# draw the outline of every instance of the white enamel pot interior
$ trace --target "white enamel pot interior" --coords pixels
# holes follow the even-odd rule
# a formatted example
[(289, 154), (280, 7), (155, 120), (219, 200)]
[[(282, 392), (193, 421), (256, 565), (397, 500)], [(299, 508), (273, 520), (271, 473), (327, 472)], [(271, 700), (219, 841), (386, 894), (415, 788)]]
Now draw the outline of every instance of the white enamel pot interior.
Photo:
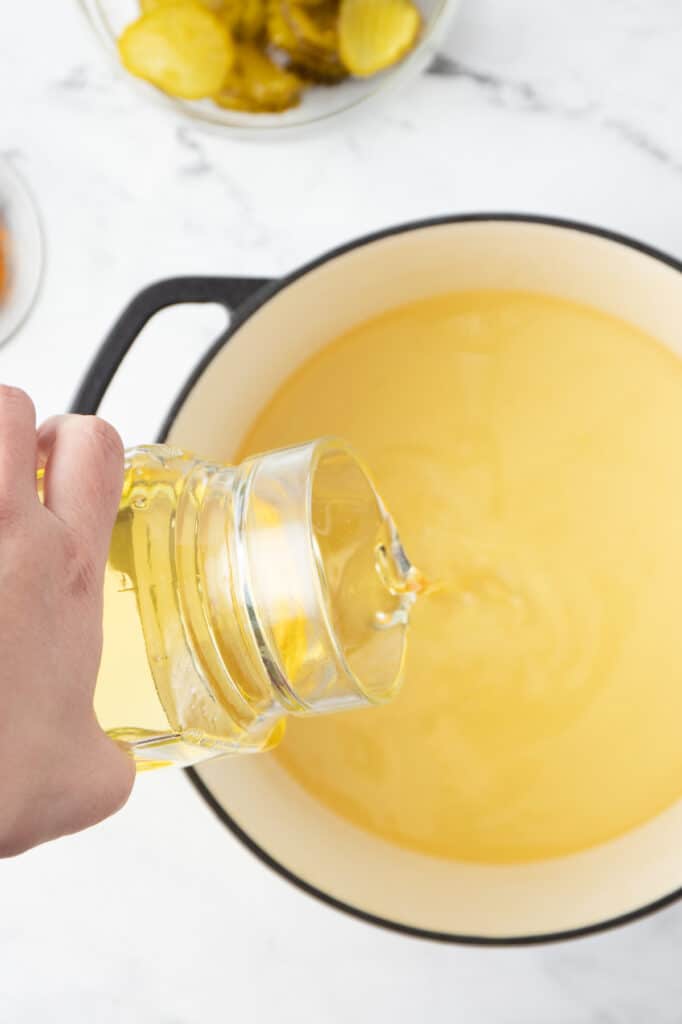
[[(491, 215), (448, 219), (400, 228), (338, 250), (285, 281), (262, 292), (188, 383), (170, 418), (167, 440), (215, 458), (230, 462), (254, 417), (288, 375), (320, 348), (358, 322), (406, 302), (454, 290), (488, 288), (532, 290), (586, 303), (641, 327), (682, 355), (682, 277), (677, 262), (633, 242), (587, 226), (542, 219)], [(306, 890), (365, 919), (417, 935), (446, 940), (502, 943), (539, 941), (567, 937), (629, 920), (675, 899), (682, 887), (682, 802), (626, 836), (577, 855), (527, 865), (483, 866), (439, 860), (398, 848), (356, 828), (320, 805), (284, 772), (271, 754), (206, 762), (191, 773), (195, 783), (226, 825), (269, 865)]]

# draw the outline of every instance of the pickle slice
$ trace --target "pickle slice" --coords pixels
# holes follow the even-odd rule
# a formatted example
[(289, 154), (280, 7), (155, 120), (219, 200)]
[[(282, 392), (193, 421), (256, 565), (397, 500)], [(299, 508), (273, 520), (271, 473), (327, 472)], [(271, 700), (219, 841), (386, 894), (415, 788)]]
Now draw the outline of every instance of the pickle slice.
[(267, 15), (266, 0), (223, 0), (222, 16), (230, 30), (237, 39), (252, 42), (258, 40), (264, 35)]
[(339, 58), (337, 50), (337, 5), (329, 0), (318, 0), (314, 3), (308, 2), (308, 10), (300, 0), (270, 0), (268, 11), (268, 34), (271, 44), (286, 53), (294, 69), (308, 80), (331, 84), (346, 78), (347, 72)]
[(298, 40), (284, 15), (282, 0), (268, 0), (266, 24), (269, 43), (288, 54), (294, 52), (298, 44)]
[(421, 27), (421, 15), (411, 0), (341, 0), (339, 16), (339, 51), (341, 59), (348, 71), (357, 76), (368, 77), (397, 63), (414, 45)]
[(298, 104), (303, 86), (301, 79), (290, 71), (283, 69), (273, 61), (259, 48), (251, 44), (242, 43), (237, 46), (234, 67), (226, 78), (220, 91), (214, 97), (215, 102), (220, 106), (225, 108), (256, 113), (281, 112)]
[(338, 33), (337, 29), (338, 13), (336, 4), (328, 2), (309, 7), (293, 0), (285, 0), (282, 4), (283, 14), (297, 39), (300, 46), (330, 57), (335, 57), (338, 49)]
[(118, 42), (120, 57), (127, 70), (173, 96), (189, 99), (198, 99), (214, 95), (221, 87), (234, 61), (234, 45), (229, 32), (219, 18), (197, 2), (193, 0), (161, 6), (144, 15), (125, 29)]
[[(168, 6), (173, 4), (177, 4), (181, 0), (140, 0), (140, 8), (142, 13), (148, 13), (162, 6)], [(224, 5), (224, 0), (196, 0), (202, 6), (215, 12), (221, 11)]]
[(326, 86), (332, 86), (340, 83), (343, 79), (348, 77), (348, 72), (339, 61), (318, 61), (313, 57), (302, 55), (290, 62), (289, 67), (306, 82)]

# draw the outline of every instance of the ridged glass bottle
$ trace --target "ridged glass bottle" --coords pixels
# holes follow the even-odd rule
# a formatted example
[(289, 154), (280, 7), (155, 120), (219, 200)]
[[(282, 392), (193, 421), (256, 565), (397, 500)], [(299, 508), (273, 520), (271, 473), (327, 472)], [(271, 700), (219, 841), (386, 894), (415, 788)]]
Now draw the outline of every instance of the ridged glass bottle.
[(100, 723), (114, 739), (130, 746), (139, 769), (169, 764), (191, 764), (210, 756), (267, 749), (281, 739), (287, 714), (314, 714), (387, 701), (399, 685), (409, 610), (420, 582), (405, 556), (393, 524), (361, 463), (342, 442), (325, 439), (252, 458), (237, 467), (220, 466), (165, 446), (140, 447), (127, 452), (124, 489), (113, 534), (105, 584), (103, 655), (95, 695), (95, 710)]

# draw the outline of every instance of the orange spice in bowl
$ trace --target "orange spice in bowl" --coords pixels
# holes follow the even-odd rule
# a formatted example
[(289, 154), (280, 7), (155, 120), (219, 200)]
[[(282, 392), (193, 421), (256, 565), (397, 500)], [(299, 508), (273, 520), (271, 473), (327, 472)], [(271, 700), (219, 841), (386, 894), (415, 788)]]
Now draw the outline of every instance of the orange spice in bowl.
[(3, 216), (0, 212), (0, 304), (3, 304), (9, 291), (9, 257), (10, 241), (9, 232)]
[(43, 242), (40, 222), (34, 201), (23, 180), (9, 161), (0, 159), (0, 346), (9, 340), (23, 323), (33, 306), (39, 289), (43, 264)]

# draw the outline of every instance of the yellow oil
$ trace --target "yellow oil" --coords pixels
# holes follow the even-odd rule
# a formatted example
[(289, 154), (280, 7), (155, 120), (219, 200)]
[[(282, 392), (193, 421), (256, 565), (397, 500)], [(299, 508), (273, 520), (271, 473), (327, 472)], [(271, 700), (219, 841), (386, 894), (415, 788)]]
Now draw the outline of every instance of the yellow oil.
[[(225, 531), (207, 537), (202, 547), (197, 545), (195, 513), (200, 496), (187, 495), (185, 476), (188, 456), (179, 455), (168, 461), (142, 455), (127, 466), (121, 503), (113, 532), (104, 585), (104, 646), (94, 701), (97, 720), (113, 739), (133, 747), (139, 769), (192, 762), (221, 749), (263, 750), (277, 743), (284, 731), (284, 720), (275, 713), (264, 713), (264, 694), (238, 657), (244, 645), (242, 629), (225, 594), (206, 617), (203, 566), (224, 557)], [(302, 622), (279, 623), (283, 648), (295, 648), (299, 641)]]
[(409, 555), (439, 587), (415, 606), (411, 621), (404, 685), (397, 699), (385, 707), (312, 721), (293, 720), (275, 757), (317, 799), (356, 825), (394, 843), (437, 856), (484, 862), (509, 862), (550, 857), (589, 847), (638, 826), (682, 795), (682, 646), (679, 641), (680, 582), (682, 577), (682, 363), (656, 341), (617, 319), (571, 303), (537, 295), (494, 292), (452, 294), (404, 307), (362, 324), (321, 351), (286, 381), (254, 423), (240, 455), (329, 433), (345, 437), (371, 466), (379, 490), (394, 515)]

